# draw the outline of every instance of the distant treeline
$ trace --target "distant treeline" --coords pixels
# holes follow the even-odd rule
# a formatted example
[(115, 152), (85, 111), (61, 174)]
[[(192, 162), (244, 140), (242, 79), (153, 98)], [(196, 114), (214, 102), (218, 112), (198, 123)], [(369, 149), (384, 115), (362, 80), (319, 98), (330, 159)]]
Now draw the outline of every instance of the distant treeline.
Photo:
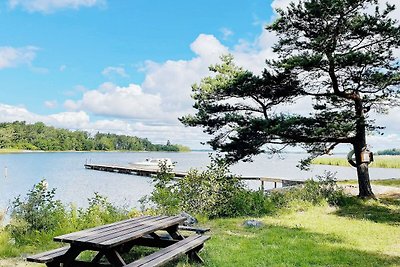
[(400, 155), (400, 149), (392, 148), (394, 149), (388, 149), (380, 151), (377, 152), (378, 155)]
[(147, 138), (140, 138), (133, 136), (120, 135), (107, 133), (97, 133), (93, 136), (84, 131), (73, 131), (47, 126), (41, 122), (33, 124), (26, 124), (26, 122), (21, 122), (17, 121), (12, 123), (0, 123), (0, 149), (44, 150), (45, 151), (89, 151), (93, 150), (108, 151), (116, 150), (131, 151), (189, 151), (189, 148), (181, 145), (172, 144), (168, 141), (166, 145), (155, 144), (151, 143)]

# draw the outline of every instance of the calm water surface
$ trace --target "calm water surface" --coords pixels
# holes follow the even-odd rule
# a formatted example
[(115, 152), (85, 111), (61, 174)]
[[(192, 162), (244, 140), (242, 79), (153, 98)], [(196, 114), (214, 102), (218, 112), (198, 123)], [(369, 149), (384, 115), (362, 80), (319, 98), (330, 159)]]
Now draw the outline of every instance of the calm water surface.
[[(126, 165), (130, 162), (141, 161), (148, 157), (158, 158), (163, 157), (171, 158), (176, 164), (176, 170), (186, 171), (192, 168), (203, 168), (209, 164), (208, 152), (172, 153), (152, 152), (147, 153), (141, 152), (115, 152), (75, 153), (68, 152), (64, 153), (32, 153), (10, 154), (0, 154), (0, 210), (6, 209), (10, 201), (19, 195), (23, 196), (37, 183), (42, 179), (47, 179), (50, 188), (56, 188), (56, 197), (66, 203), (72, 203), (84, 208), (87, 204), (87, 199), (93, 196), (97, 192), (107, 197), (112, 202), (118, 205), (138, 206), (138, 200), (143, 196), (150, 193), (152, 189), (151, 178), (131, 175), (87, 170), (83, 166), (85, 162), (111, 164)], [(267, 155), (261, 155), (255, 158), (254, 162), (248, 163), (240, 163), (232, 167), (231, 172), (245, 176), (256, 176), (277, 177), (302, 180), (321, 174), (326, 170), (336, 172), (337, 179), (356, 179), (356, 172), (353, 168), (347, 167), (324, 166), (320, 165), (313, 166), (311, 171), (300, 171), (296, 166), (299, 160), (306, 156), (301, 154), (285, 154), (283, 159), (276, 156), (272, 158)], [(370, 169), (371, 179), (400, 178), (400, 169)], [(254, 189), (259, 186), (259, 182), (253, 182), (248, 185)]]

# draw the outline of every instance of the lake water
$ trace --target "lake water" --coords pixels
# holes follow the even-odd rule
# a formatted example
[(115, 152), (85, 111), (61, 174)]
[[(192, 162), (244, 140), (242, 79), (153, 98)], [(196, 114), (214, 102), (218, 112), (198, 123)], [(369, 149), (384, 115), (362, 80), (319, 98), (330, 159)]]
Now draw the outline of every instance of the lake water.
[[(80, 207), (85, 207), (88, 199), (96, 192), (107, 197), (112, 202), (118, 205), (125, 204), (132, 207), (137, 207), (139, 199), (152, 191), (151, 178), (138, 176), (89, 170), (84, 168), (85, 162), (104, 164), (126, 165), (130, 162), (141, 161), (148, 157), (157, 158), (169, 157), (176, 163), (176, 170), (186, 171), (192, 168), (205, 168), (209, 163), (208, 152), (173, 153), (151, 152), (109, 152), (79, 153), (67, 152), (65, 153), (32, 153), (10, 154), (0, 154), (0, 210), (4, 210), (15, 197), (19, 195), (25, 196), (30, 189), (42, 179), (46, 179), (50, 188), (56, 188), (56, 197), (66, 203), (73, 203)], [(275, 177), (302, 180), (321, 174), (326, 170), (336, 172), (337, 179), (356, 179), (356, 170), (349, 167), (339, 167), (318, 165), (312, 167), (311, 171), (300, 171), (296, 166), (299, 160), (306, 156), (301, 154), (285, 154), (283, 159), (276, 156), (272, 158), (267, 155), (258, 155), (253, 162), (234, 165), (231, 169), (233, 173), (245, 176), (256, 176)], [(371, 179), (400, 178), (400, 169), (376, 169), (370, 168)], [(248, 185), (254, 189), (260, 186), (259, 182), (253, 182)]]

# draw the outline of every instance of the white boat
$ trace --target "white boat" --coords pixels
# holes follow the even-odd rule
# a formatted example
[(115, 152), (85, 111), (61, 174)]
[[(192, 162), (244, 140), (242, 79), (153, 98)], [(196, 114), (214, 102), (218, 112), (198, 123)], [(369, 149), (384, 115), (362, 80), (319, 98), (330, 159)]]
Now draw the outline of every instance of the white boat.
[(173, 169), (173, 162), (168, 158), (146, 158), (144, 161), (129, 163), (130, 167), (134, 168), (149, 169), (153, 170), (157, 170), (160, 168), (160, 164), (164, 162), (165, 162), (166, 166), (169, 168)]

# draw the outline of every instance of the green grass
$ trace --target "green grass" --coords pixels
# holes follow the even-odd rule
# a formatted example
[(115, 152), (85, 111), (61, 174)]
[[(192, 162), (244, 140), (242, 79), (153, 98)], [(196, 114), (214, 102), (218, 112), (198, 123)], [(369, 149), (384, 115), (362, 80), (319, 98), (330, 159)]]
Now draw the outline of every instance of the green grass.
[[(368, 166), (374, 168), (400, 168), (400, 156), (376, 156), (374, 157), (374, 161), (373, 163)], [(348, 163), (347, 158), (343, 157), (344, 158), (330, 157), (320, 157), (313, 160), (312, 159), (312, 164), (327, 165), (342, 166), (346, 166), (350, 167), (351, 165)]]
[[(263, 222), (264, 226), (260, 228), (245, 228), (243, 223), (247, 218), (219, 219), (201, 222), (203, 226), (207, 226), (212, 229), (210, 233), (212, 237), (205, 245), (205, 249), (201, 252), (201, 256), (205, 261), (205, 266), (310, 266), (400, 266), (400, 199), (364, 200), (349, 197), (348, 204), (340, 208), (335, 208), (327, 206), (317, 206), (276, 215), (266, 216), (256, 219)], [(167, 266), (201, 266), (196, 264), (189, 264), (185, 256), (178, 261)], [(8, 242), (4, 232), (0, 232), (0, 249)], [(47, 248), (38, 248), (40, 252)], [(15, 250), (11, 255), (15, 256)]]
[[(400, 240), (399, 213), (400, 203), (388, 205), (384, 203), (379, 204), (362, 201), (351, 209), (335, 209), (327, 207), (317, 207), (304, 211), (273, 217), (264, 217), (260, 219), (266, 225), (259, 229), (247, 229), (241, 225), (245, 219), (224, 219), (211, 221), (209, 225), (212, 229), (212, 239), (206, 243), (206, 249), (202, 255), (206, 262), (206, 266), (400, 266), (400, 247), (398, 241)], [(389, 210), (393, 213), (377, 222), (373, 220)], [(379, 206), (384, 205), (385, 209), (371, 209), (371, 206)]]

